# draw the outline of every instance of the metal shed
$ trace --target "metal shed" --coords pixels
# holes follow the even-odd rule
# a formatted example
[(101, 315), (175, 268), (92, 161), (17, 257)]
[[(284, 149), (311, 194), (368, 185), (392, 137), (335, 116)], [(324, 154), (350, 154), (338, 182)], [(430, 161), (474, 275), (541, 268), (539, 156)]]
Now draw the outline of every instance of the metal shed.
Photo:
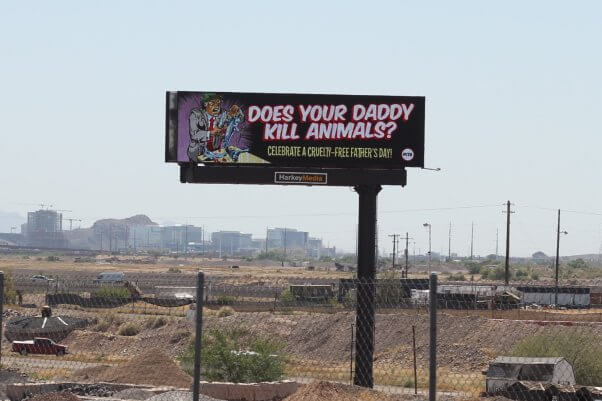
[(575, 385), (575, 379), (573, 369), (570, 363), (561, 357), (518, 357), (500, 356), (491, 362), (487, 371), (486, 386), (487, 393), (491, 394), (506, 390), (510, 386), (518, 381), (528, 381), (550, 383), (564, 385)]

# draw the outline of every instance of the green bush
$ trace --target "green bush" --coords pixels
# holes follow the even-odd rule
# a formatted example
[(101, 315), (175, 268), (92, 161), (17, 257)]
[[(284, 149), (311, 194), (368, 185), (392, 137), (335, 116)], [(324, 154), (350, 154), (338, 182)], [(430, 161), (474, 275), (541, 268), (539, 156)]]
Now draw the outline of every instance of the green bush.
[(530, 275), (531, 279), (532, 280), (537, 281), (535, 280), (539, 280), (540, 277), (538, 273), (534, 271), (532, 271)]
[(294, 302), (295, 300), (295, 298), (293, 294), (290, 290), (291, 289), (285, 289), (280, 295), (280, 300), (283, 302)]
[(133, 323), (125, 323), (119, 327), (118, 334), (122, 336), (133, 336), (137, 335), (140, 331), (140, 327)]
[(235, 297), (227, 295), (219, 295), (216, 300), (217, 304), (222, 305), (230, 305), (235, 303), (236, 299)]
[[(485, 267), (482, 268), (481, 272), (481, 276), (482, 278), (486, 278), (492, 280), (504, 280), (505, 278), (505, 269), (503, 266), (499, 266), (493, 269), (492, 269)], [(510, 280), (512, 277), (512, 271), (510, 271)]]
[(594, 386), (602, 384), (602, 343), (602, 335), (592, 332), (586, 332), (582, 329), (570, 328), (571, 329), (563, 328), (561, 332), (550, 333), (542, 334), (526, 338), (519, 343), (512, 352), (512, 356), (533, 357), (564, 357), (573, 367), (577, 384)]
[(482, 268), (480, 264), (474, 262), (470, 262), (465, 265), (467, 265), (469, 274), (479, 274)]
[(584, 259), (580, 258), (577, 259), (572, 261), (568, 263), (568, 267), (575, 269), (584, 269), (588, 268), (588, 264), (587, 263)]
[[(246, 332), (236, 329), (227, 331), (213, 330), (207, 335), (203, 337), (202, 356), (201, 365), (203, 369), (202, 375), (207, 379), (213, 381), (224, 381), (236, 383), (244, 383), (280, 380), (284, 372), (284, 359), (281, 354), (283, 346), (269, 339), (260, 337), (249, 337)], [(194, 363), (194, 338), (187, 348), (179, 357), (180, 363), (184, 370), (191, 374)]]
[(529, 273), (526, 271), (522, 269), (520, 269), (516, 271), (516, 278), (520, 280), (525, 279), (529, 277)]
[(127, 288), (121, 287), (103, 286), (96, 291), (96, 296), (100, 297), (109, 298), (131, 298), (131, 293)]
[(182, 273), (182, 272), (179, 268), (175, 267), (171, 267), (168, 269), (168, 273)]

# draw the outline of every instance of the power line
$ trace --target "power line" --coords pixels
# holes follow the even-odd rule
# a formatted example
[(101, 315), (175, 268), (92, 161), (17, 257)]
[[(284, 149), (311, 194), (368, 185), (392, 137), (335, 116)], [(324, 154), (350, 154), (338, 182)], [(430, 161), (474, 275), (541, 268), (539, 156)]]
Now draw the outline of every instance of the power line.
[[(587, 211), (573, 210), (565, 209), (561, 209), (560, 208), (561, 212), (573, 213), (577, 214), (590, 215), (602, 216), (602, 212)], [(549, 211), (556, 212), (560, 209), (557, 208), (553, 208), (537, 206), (529, 205), (521, 205), (521, 207), (530, 208)]]
[[(323, 212), (319, 213), (288, 214), (270, 215), (265, 214), (261, 215), (243, 215), (201, 216), (170, 216), (172, 217), (160, 216), (156, 218), (185, 219), (206, 219), (243, 218), (290, 217), (309, 217), (314, 216), (318, 217), (325, 216), (354, 216), (358, 213), (352, 212)], [(499, 207), (499, 204), (487, 204), (485, 205), (457, 206), (455, 207), (427, 208), (410, 209), (388, 210), (379, 211), (379, 213), (384, 214), (420, 212), (454, 210), (494, 207)]]

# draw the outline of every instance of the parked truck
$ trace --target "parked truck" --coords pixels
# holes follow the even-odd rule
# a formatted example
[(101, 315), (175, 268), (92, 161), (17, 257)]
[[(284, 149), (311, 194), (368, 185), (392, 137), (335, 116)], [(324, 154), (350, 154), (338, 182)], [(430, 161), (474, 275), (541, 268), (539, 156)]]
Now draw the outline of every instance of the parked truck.
[(61, 356), (67, 353), (67, 346), (55, 343), (53, 340), (46, 338), (34, 338), (34, 340), (26, 341), (12, 341), (12, 351), (19, 353), (24, 356), (31, 354), (53, 354), (59, 356)]

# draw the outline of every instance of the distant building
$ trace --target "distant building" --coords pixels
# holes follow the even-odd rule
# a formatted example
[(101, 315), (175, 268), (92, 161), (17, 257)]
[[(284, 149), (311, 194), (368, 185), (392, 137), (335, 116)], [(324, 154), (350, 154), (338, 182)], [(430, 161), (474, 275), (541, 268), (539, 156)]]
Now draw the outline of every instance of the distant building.
[(26, 227), (26, 237), (28, 245), (33, 246), (53, 248), (66, 248), (68, 243), (62, 232), (62, 214), (52, 210), (41, 209), (34, 212), (29, 212)]
[(308, 232), (299, 231), (295, 229), (287, 228), (275, 228), (267, 230), (268, 249), (280, 248), (281, 249), (307, 249), (309, 234)]
[(236, 231), (221, 231), (217, 232), (212, 232), (211, 239), (213, 251), (220, 255), (232, 255), (249, 254), (254, 251), (252, 239), (252, 234), (246, 234)]
[(307, 256), (311, 258), (318, 259), (322, 256), (322, 247), (323, 249), (322, 239), (315, 238), (311, 237), (309, 237), (307, 243)]

